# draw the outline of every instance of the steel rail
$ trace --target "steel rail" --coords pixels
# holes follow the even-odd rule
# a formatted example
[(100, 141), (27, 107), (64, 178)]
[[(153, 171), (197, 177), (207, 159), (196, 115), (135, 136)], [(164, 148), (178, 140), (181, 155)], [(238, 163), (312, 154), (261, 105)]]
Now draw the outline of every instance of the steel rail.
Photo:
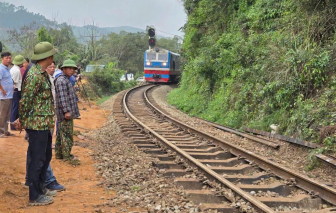
[(260, 138), (255, 137), (245, 133), (241, 132), (237, 130), (220, 125), (213, 122), (207, 121), (203, 119), (199, 118), (197, 119), (199, 119), (218, 129), (228, 132), (233, 133), (240, 136), (254, 141), (265, 145), (271, 147), (275, 149), (277, 149), (279, 148), (279, 144), (275, 143), (276, 142), (271, 142), (271, 141)]
[[(127, 101), (129, 93), (138, 88), (134, 88), (126, 92), (123, 98), (123, 102), (124, 112), (135, 122), (143, 128), (150, 132), (151, 134), (164, 143), (171, 149), (173, 150), (193, 164), (209, 175), (229, 188), (245, 200), (251, 203), (258, 212), (274, 213), (276, 212), (263, 203), (258, 200), (248, 193), (244, 191), (214, 171), (191, 156), (189, 154), (170, 142), (162, 136), (146, 125), (136, 118), (130, 111), (127, 105)], [(154, 86), (147, 89), (144, 94), (146, 101), (148, 101), (148, 98), (146, 94), (147, 91), (156, 86)], [(225, 197), (232, 202), (232, 197), (224, 194)]]
[[(261, 168), (267, 171), (271, 171), (277, 176), (285, 180), (291, 180), (295, 179), (296, 185), (297, 186), (302, 189), (318, 196), (322, 199), (336, 206), (336, 190), (326, 185), (313, 180), (290, 169), (284, 167), (277, 163), (273, 162), (250, 151), (245, 150), (226, 141), (196, 129), (177, 120), (166, 114), (152, 104), (149, 100), (147, 96), (145, 96), (148, 105), (154, 110), (163, 116), (168, 120), (178, 126), (182, 128), (186, 129), (191, 133), (193, 133), (209, 140), (216, 144), (225, 149), (229, 149), (232, 154), (243, 157), (257, 164)], [(148, 88), (147, 92), (150, 90)]]
[(243, 131), (248, 132), (255, 134), (261, 135), (273, 138), (286, 142), (298, 145), (307, 147), (312, 149), (319, 148), (319, 145), (315, 143), (313, 143), (296, 138), (294, 138), (278, 134), (271, 134), (273, 133), (263, 131), (250, 128), (246, 127), (243, 127)]
[(316, 156), (318, 160), (325, 164), (329, 166), (333, 166), (331, 167), (336, 168), (336, 159), (332, 157), (321, 154), (317, 154), (314, 156)]

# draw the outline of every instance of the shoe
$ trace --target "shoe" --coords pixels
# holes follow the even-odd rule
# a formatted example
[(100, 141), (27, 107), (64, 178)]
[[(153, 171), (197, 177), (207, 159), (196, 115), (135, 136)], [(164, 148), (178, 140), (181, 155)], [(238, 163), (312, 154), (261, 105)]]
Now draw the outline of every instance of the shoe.
[(55, 155), (56, 159), (63, 159), (63, 156), (57, 155)]
[(15, 134), (8, 132), (4, 133), (5, 136), (15, 136)]
[(52, 197), (49, 197), (44, 195), (40, 195), (38, 199), (33, 201), (29, 201), (28, 205), (31, 206), (43, 206), (51, 204), (55, 201), (54, 200)]
[(53, 181), (53, 182), (47, 185), (46, 188), (51, 191), (58, 191), (56, 192), (64, 191), (66, 188), (62, 185), (57, 182), (58, 181)]
[(55, 197), (57, 195), (57, 191), (55, 191), (47, 189), (44, 195), (50, 197)]
[(0, 134), (0, 138), (6, 138), (8, 137), (3, 134)]

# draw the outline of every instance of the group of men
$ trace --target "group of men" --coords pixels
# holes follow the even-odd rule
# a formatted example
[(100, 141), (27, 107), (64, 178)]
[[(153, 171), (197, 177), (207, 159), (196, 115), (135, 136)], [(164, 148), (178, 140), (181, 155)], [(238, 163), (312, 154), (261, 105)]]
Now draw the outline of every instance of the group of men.
[[(81, 161), (71, 154), (71, 150), (73, 145), (73, 120), (80, 116), (77, 103), (78, 99), (71, 79), (77, 69), (76, 63), (71, 60), (65, 60), (59, 67), (60, 70), (55, 71), (55, 64), (53, 57), (56, 51), (51, 43), (47, 42), (41, 42), (35, 46), (33, 55), (31, 59), (32, 63), (21, 55), (17, 55), (12, 62), (12, 58), (11, 53), (7, 52), (1, 53), (0, 75), (0, 138), (4, 138), (14, 136), (15, 135), (7, 130), (10, 123), (11, 130), (21, 131), (23, 128), (26, 133), (26, 138), (29, 143), (27, 154), (26, 175), (26, 185), (29, 186), (29, 205), (38, 206), (51, 204), (58, 191), (62, 191), (66, 188), (58, 183), (52, 171), (50, 164), (52, 156), (52, 138), (55, 126), (55, 116), (57, 119), (56, 128), (57, 136), (55, 145), (56, 159), (62, 159), (74, 165), (78, 165)], [(9, 67), (13, 64), (12, 68)]]

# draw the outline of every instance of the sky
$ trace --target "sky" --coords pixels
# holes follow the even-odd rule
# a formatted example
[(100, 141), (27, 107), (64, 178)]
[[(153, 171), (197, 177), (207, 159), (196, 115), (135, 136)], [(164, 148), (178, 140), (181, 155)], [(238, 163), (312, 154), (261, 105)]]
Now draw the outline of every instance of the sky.
[[(92, 19), (100, 27), (108, 27), (129, 26), (144, 29), (148, 26), (154, 26), (157, 30), (176, 35), (182, 36), (184, 34), (178, 30), (186, 23), (187, 17), (182, 4), (181, 0), (6, 0), (4, 1), (17, 6), (24, 6), (28, 11), (41, 14), (47, 18), (53, 20), (55, 19), (60, 22), (67, 22), (72, 25), (81, 26), (92, 23)], [(168, 36), (170, 35), (159, 32), (157, 33)]]

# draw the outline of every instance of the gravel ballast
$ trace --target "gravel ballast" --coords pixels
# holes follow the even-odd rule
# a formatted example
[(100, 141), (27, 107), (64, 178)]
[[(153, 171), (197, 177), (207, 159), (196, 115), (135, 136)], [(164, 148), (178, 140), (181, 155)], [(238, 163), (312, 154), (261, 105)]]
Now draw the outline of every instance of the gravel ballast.
[(280, 148), (277, 150), (253, 141), (245, 139), (233, 134), (219, 130), (209, 125), (200, 119), (191, 117), (177, 109), (177, 108), (167, 103), (166, 96), (175, 86), (165, 85), (153, 90), (152, 95), (156, 102), (161, 108), (165, 112), (177, 119), (195, 128), (210, 134), (216, 137), (221, 138), (233, 144), (265, 157), (286, 167), (301, 173), (320, 182), (325, 183), (332, 187), (336, 188), (336, 182), (335, 169), (325, 165), (322, 165), (310, 171), (306, 169), (310, 162), (310, 149), (301, 146), (295, 145), (285, 142), (280, 142)]
[[(116, 192), (116, 196), (103, 204), (113, 207), (118, 207), (120, 211), (127, 212), (199, 212), (199, 207), (195, 205), (186, 198), (183, 188), (179, 187), (174, 184), (173, 179), (164, 177), (163, 172), (154, 166), (159, 161), (140, 150), (133, 144), (131, 139), (124, 136), (121, 132), (117, 124), (113, 118), (113, 113), (108, 117), (108, 122), (99, 130), (92, 135), (87, 135), (93, 142), (91, 146), (95, 153), (94, 157), (97, 162), (96, 166), (98, 170), (98, 174), (104, 178), (104, 182), (101, 183), (107, 190)], [(116, 95), (109, 100), (103, 103), (102, 107), (111, 111)]]

